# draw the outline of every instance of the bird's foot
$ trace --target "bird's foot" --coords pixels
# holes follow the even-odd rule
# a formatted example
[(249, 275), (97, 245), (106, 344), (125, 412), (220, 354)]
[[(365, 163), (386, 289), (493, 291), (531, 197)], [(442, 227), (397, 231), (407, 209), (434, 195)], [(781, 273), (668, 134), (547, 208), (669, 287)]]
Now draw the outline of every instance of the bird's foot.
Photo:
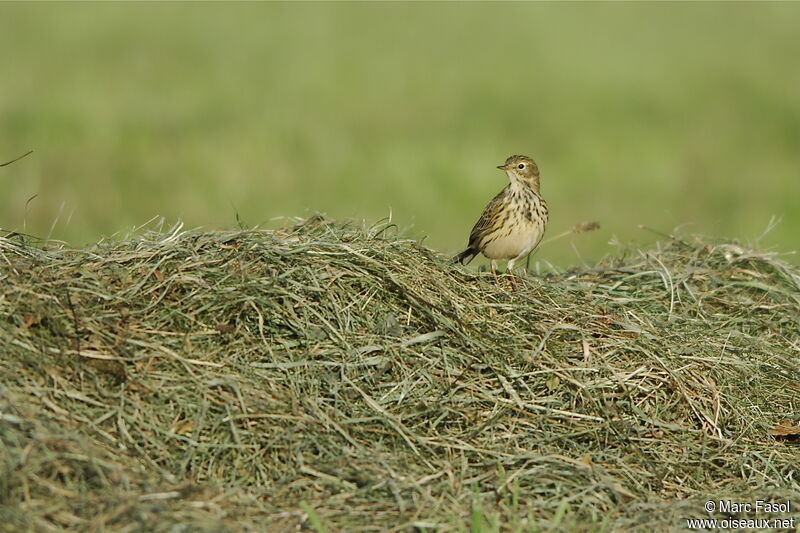
[(510, 289), (516, 291), (518, 288), (518, 278), (512, 271), (508, 271), (507, 270), (506, 275)]

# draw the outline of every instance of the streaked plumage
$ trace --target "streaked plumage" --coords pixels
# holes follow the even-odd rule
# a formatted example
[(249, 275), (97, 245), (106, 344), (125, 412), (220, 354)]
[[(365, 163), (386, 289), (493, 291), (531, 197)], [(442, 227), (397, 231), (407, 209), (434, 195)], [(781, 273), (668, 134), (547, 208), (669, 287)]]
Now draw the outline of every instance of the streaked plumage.
[(532, 159), (526, 156), (516, 155), (508, 158), (504, 165), (497, 167), (507, 172), (510, 182), (486, 207), (471, 232), (467, 249), (454, 258), (454, 261), (467, 265), (478, 253), (482, 253), (491, 260), (493, 273), (497, 271), (497, 259), (508, 259), (507, 271), (511, 272), (515, 262), (527, 256), (540, 242), (544, 233), (548, 219), (548, 210), (547, 205), (540, 195), (540, 184), (538, 167)]

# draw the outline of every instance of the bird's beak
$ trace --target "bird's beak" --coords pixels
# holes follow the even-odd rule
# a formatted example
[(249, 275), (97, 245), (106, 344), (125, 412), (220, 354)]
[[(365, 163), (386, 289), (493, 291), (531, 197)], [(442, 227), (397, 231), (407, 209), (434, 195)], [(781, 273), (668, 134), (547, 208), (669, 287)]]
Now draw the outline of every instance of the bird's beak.
[(496, 168), (506, 171), (510, 170), (512, 168), (511, 165), (501, 165)]

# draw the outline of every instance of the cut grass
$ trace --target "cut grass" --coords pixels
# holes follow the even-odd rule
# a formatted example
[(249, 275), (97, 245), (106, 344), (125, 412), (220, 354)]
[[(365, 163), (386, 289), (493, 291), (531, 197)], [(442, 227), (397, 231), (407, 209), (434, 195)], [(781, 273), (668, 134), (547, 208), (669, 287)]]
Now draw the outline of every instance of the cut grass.
[(419, 243), (396, 236), (391, 225), (341, 224), (315, 217), (277, 231), (150, 232), (81, 249), (56, 249), (35, 245), (18, 235), (0, 239), (0, 440), (0, 517), (5, 531), (173, 531), (177, 523), (198, 531), (280, 531), (303, 526), (319, 531), (571, 531), (680, 529), (684, 518), (707, 516), (701, 504), (709, 499), (798, 500), (798, 448), (769, 434), (773, 425), (796, 416), (800, 306), (800, 271), (770, 255), (699, 237), (677, 237), (647, 252), (633, 249), (589, 268), (524, 277), (512, 292), (504, 279), (456, 268)]

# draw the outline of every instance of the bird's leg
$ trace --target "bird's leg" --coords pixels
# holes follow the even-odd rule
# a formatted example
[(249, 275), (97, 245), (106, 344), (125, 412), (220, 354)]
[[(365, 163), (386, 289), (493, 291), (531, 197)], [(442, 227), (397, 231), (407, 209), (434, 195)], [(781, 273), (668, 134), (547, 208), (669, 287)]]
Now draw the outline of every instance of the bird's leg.
[(516, 290), (517, 287), (516, 282), (516, 277), (513, 272), (514, 263), (517, 259), (513, 258), (508, 261), (506, 273), (509, 275), (509, 282), (512, 289)]
[(492, 261), (491, 259), (491, 268), (493, 275), (497, 276), (497, 261), (493, 259)]

